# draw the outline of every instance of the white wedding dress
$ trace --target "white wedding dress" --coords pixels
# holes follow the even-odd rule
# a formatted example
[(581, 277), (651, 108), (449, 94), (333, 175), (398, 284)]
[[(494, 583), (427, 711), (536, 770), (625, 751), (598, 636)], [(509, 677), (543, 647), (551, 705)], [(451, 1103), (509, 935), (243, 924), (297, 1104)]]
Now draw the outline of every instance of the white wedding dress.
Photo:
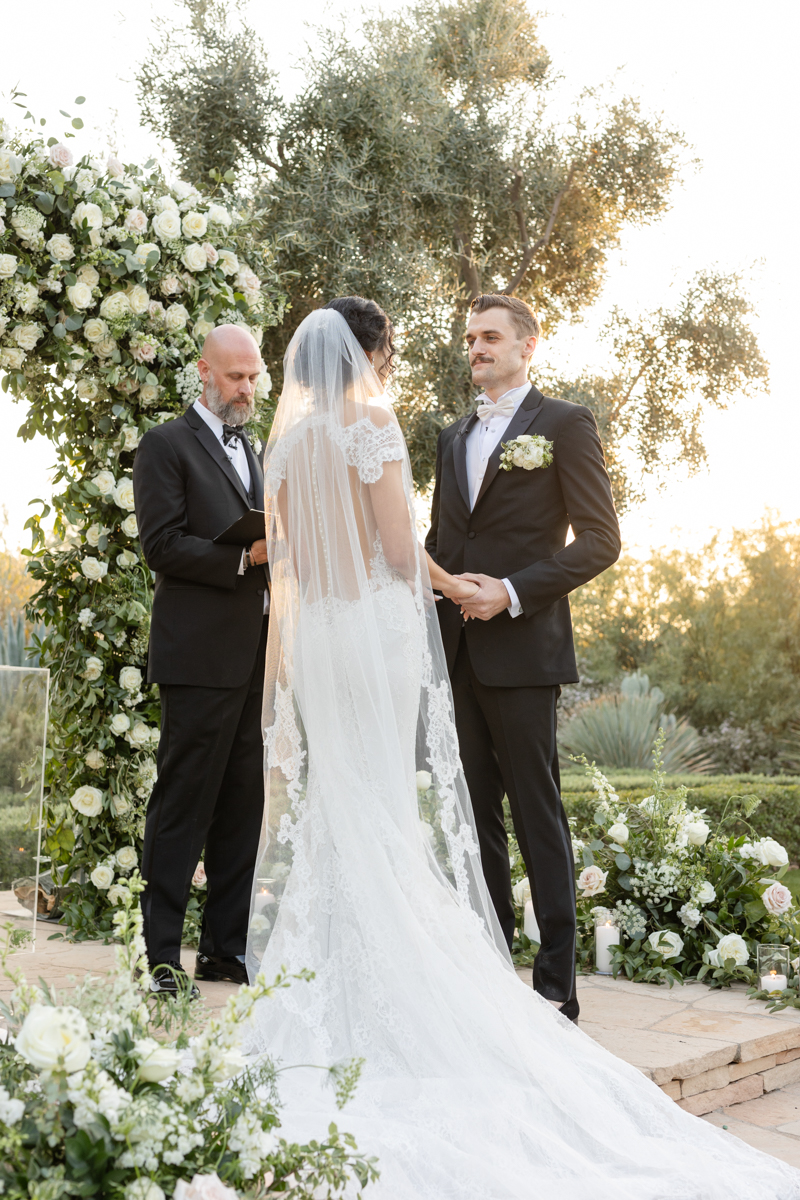
[[(685, 1112), (636, 1070), (604, 1050), (518, 979), (510, 963), (481, 875), (472, 815), (460, 767), (437, 619), (414, 531), (410, 471), (404, 441), (368, 362), (340, 314), (324, 309), (303, 321), (286, 355), (286, 381), (268, 450), (266, 474), (273, 587), (266, 712), (269, 809), (255, 887), (249, 954), (250, 970), (316, 973), (257, 1006), (250, 1047), (289, 1064), (325, 1064), (362, 1056), (366, 1066), (354, 1099), (338, 1114), (322, 1071), (292, 1070), (281, 1075), (283, 1135), (294, 1141), (325, 1136), (329, 1120), (355, 1135), (361, 1153), (378, 1156), (381, 1180), (366, 1191), (377, 1200), (789, 1200), (800, 1197), (800, 1173)], [(430, 770), (434, 788), (419, 802), (415, 778), (418, 769)]]

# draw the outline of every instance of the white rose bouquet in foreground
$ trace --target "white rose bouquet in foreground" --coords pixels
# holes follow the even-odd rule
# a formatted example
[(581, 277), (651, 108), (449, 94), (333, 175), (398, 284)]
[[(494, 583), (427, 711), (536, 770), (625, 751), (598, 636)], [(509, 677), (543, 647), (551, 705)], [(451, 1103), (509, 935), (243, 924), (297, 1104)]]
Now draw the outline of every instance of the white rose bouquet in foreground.
[[(148, 983), (138, 899), (142, 880), (133, 875), (115, 917), (115, 930), (124, 939), (117, 951), (117, 971), (106, 981), (88, 978), (66, 1002), (18, 979), (8, 1007), (2, 1006), (10, 1036), (0, 1047), (0, 1192), (5, 1200), (83, 1196), (141, 1200), (236, 1200), (240, 1197), (339, 1197), (356, 1184), (363, 1187), (378, 1177), (375, 1163), (360, 1156), (352, 1139), (331, 1124), (326, 1141), (294, 1146), (280, 1136), (275, 1068), (267, 1061), (249, 1063), (240, 1050), (240, 1036), (254, 1005), (292, 982), (280, 976), (271, 986), (262, 978), (232, 995), (221, 1015), (200, 1031), (192, 1030), (191, 1002), (146, 1002)], [(340, 1108), (355, 1089), (361, 1064), (354, 1063), (332, 1072)]]
[(578, 968), (593, 969), (594, 919), (599, 910), (620, 927), (622, 949), (616, 953), (615, 973), (621, 970), (635, 981), (668, 982), (692, 976), (719, 987), (735, 979), (753, 981), (757, 943), (789, 944), (794, 959), (800, 952), (800, 916), (790, 889), (781, 881), (788, 868), (788, 853), (776, 840), (738, 833), (759, 803), (750, 796), (739, 805), (731, 799), (716, 829), (709, 824), (704, 811), (689, 807), (686, 787), (666, 790), (660, 757), (663, 733), (656, 743), (653, 795), (637, 803), (622, 800), (596, 765), (584, 762), (598, 797), (592, 825), (572, 834), (578, 893), (579, 933)]
[[(41, 521), (51, 510), (29, 519), (34, 544), (29, 571), (40, 587), (27, 609), (30, 623), (47, 627), (39, 647), (42, 666), (51, 666), (53, 679), (47, 771), (45, 852), (61, 881), (60, 909), (77, 936), (111, 935), (117, 892), (107, 879), (118, 849), (140, 843), (144, 808), (156, 777), (155, 754), (160, 713), (157, 695), (144, 678), (152, 581), (139, 547), (132, 470), (136, 449), (146, 430), (180, 413), (201, 390), (196, 361), (204, 335), (217, 324), (235, 322), (250, 329), (257, 341), (282, 318), (284, 300), (253, 212), (229, 192), (208, 196), (180, 180), (168, 182), (150, 161), (144, 168), (121, 164), (114, 156), (77, 158), (68, 144), (33, 129), (14, 135), (0, 122), (0, 363), (5, 388), (29, 407), (22, 437), (43, 433), (54, 440), (61, 493), (54, 498), (57, 547), (48, 546)], [(266, 430), (271, 409), (259, 387), (256, 432)], [(189, 903), (192, 925), (199, 923), (202, 892)]]

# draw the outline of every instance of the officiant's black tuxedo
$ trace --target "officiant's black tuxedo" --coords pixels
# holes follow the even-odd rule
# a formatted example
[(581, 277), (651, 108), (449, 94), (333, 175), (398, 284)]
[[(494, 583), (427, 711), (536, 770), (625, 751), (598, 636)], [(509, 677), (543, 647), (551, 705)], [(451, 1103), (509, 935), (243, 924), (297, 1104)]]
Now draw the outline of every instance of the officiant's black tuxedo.
[[(577, 1016), (575, 992), (575, 896), (571, 839), (561, 800), (556, 740), (556, 706), (561, 684), (578, 681), (568, 593), (614, 564), (621, 550), (619, 529), (596, 423), (589, 408), (547, 397), (532, 385), (491, 456), (474, 507), (470, 511), (466, 440), (479, 418), (467, 416), (441, 432), (438, 444), (431, 527), (425, 546), (439, 565), (455, 575), (467, 571), (510, 580), (524, 612), (514, 619), (507, 609), (488, 621), (464, 621), (457, 606), (444, 598), (437, 606), (453, 691), (461, 754), (477, 822), (484, 873), (501, 924), (510, 942), (514, 926), (507, 841), (501, 802), (507, 793), (521, 852), (526, 864), (542, 941), (535, 963), (534, 987), (550, 1000), (567, 1001), (566, 1015)], [(501, 445), (523, 434), (541, 435), (553, 445), (553, 462), (549, 467), (500, 469)], [(570, 526), (575, 540), (565, 545)]]
[(141, 869), (147, 885), (143, 898), (144, 931), (151, 965), (179, 960), (182, 927), (194, 870), (204, 850), (208, 890), (199, 952), (218, 958), (244, 954), (251, 885), (263, 809), (261, 712), (267, 628), (264, 606), (267, 570), (257, 565), (239, 574), (243, 547), (215, 545), (213, 539), (251, 508), (263, 509), (263, 469), (248, 442), (245, 446), (251, 479), (249, 494), (217, 437), (192, 407), (179, 418), (147, 431), (138, 447), (133, 472), (136, 512), (144, 558), (156, 576), (146, 679), (159, 684), (162, 708), (157, 780), (148, 807)]

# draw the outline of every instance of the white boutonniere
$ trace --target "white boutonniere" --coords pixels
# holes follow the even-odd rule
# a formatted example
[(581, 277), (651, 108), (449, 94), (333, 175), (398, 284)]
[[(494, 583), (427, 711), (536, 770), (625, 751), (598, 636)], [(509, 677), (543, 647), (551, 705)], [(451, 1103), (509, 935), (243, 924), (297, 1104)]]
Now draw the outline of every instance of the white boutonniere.
[(532, 470), (539, 467), (549, 467), (553, 461), (553, 443), (540, 435), (521, 435), (515, 439), (502, 443), (503, 453), (500, 460), (500, 468), (509, 472), (515, 465), (526, 470)]

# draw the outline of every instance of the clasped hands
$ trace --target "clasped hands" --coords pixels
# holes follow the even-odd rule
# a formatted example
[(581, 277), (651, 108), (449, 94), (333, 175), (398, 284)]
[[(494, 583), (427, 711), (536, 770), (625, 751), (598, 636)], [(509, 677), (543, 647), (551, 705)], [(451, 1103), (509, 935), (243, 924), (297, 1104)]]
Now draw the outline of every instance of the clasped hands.
[(466, 572), (453, 577), (464, 586), (449, 590), (449, 598), (460, 607), (462, 615), (467, 619), (489, 620), (510, 606), (511, 600), (508, 592), (502, 580), (483, 574)]

